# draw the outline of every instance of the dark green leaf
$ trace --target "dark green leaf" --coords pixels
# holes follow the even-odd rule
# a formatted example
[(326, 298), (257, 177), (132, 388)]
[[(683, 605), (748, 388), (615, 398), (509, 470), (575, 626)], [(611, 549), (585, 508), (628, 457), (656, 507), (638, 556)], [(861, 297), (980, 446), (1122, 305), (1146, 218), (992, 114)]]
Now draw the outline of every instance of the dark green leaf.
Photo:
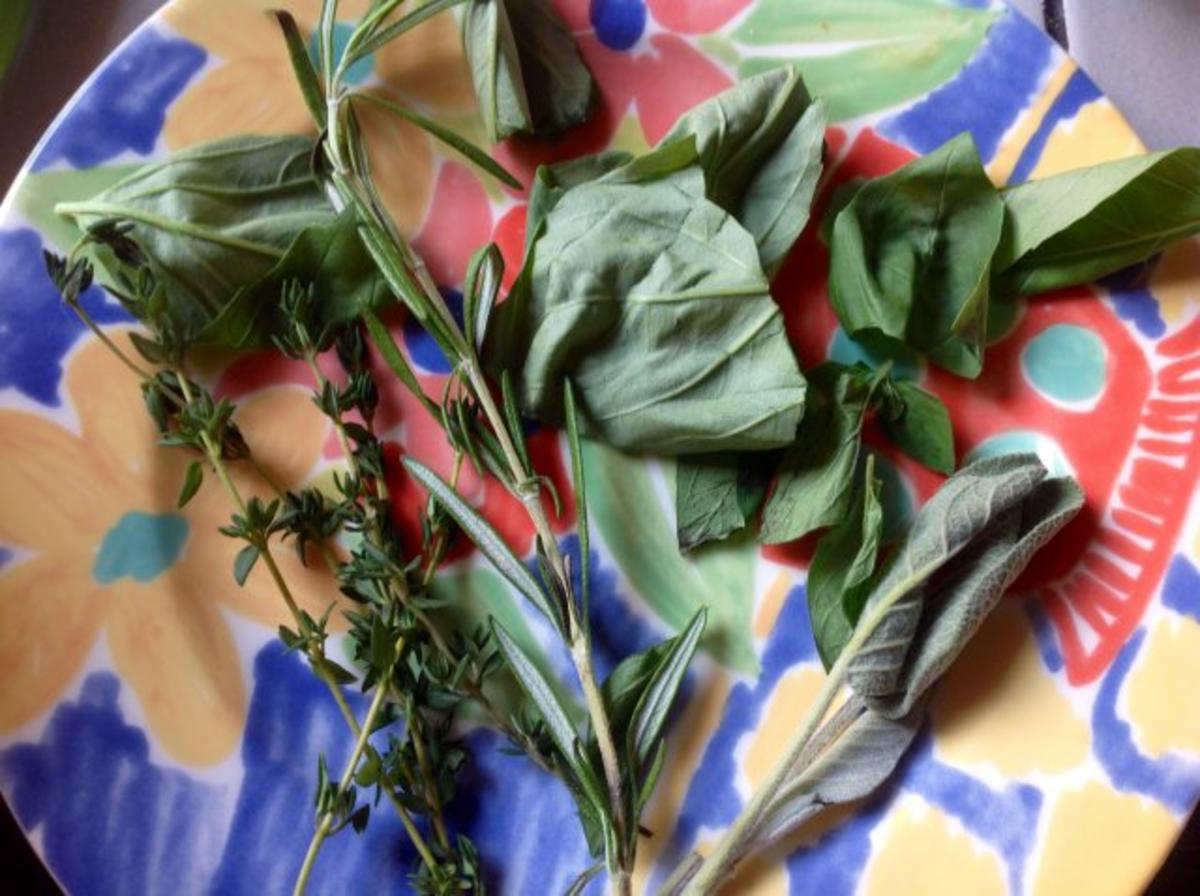
[(861, 612), (870, 579), (874, 572), (882, 534), (883, 514), (879, 498), (879, 484), (874, 475), (874, 458), (869, 456), (852, 513), (823, 536), (817, 546), (808, 574), (806, 594), (813, 632), (820, 657), (826, 669), (830, 668), (848, 641)]
[(817, 529), (839, 523), (849, 514), (853, 497), (854, 476), (861, 452), (861, 431), (864, 417), (886, 370), (873, 375), (863, 366), (849, 368), (834, 362), (828, 362), (810, 372), (810, 395), (808, 407), (793, 446), (783, 455), (777, 480), (764, 508), (760, 538), (767, 543), (779, 543), (797, 539)]
[[(130, 235), (151, 259), (151, 270), (167, 296), (167, 315), (184, 337), (194, 337), (214, 319), (238, 291), (259, 281), (277, 266), (297, 236), (308, 227), (328, 223), (334, 216), (309, 166), (312, 144), (309, 138), (289, 137), (241, 137), (197, 146), (141, 168), (90, 200), (59, 204), (58, 213), (72, 216), (82, 228), (109, 219), (135, 224)], [(106, 256), (99, 257), (111, 278), (116, 274)]]
[(537, 708), (545, 722), (548, 732), (566, 763), (573, 768), (580, 766), (576, 751), (578, 735), (555, 690), (507, 632), (503, 625), (493, 619), (492, 626), (496, 642), (507, 663), (523, 689)]
[(630, 759), (639, 765), (647, 762), (656, 746), (668, 714), (704, 630), (707, 614), (702, 608), (693, 618), (686, 629), (667, 642), (668, 648), (644, 687), (631, 717), (626, 736)]
[(1094, 280), (1151, 256), (1177, 240), (1200, 232), (1200, 148), (1180, 148), (1097, 165), (1006, 189), (1002, 194), (1005, 210), (1005, 231), (994, 262), (998, 293), (1007, 296), (1039, 293)]
[(471, 0), (463, 19), (464, 44), (481, 110), (491, 141), (498, 142), (516, 133), (551, 135), (581, 123), (589, 113), (594, 85), (570, 34), (548, 0)]
[(260, 555), (260, 549), (254, 545), (247, 545), (240, 550), (234, 561), (233, 572), (234, 578), (239, 586), (243, 585)]
[(436, 418), (440, 413), (438, 406), (426, 395), (415, 374), (400, 350), (387, 327), (369, 310), (365, 310), (362, 316), (372, 340), (378, 350), (392, 372), (411, 393), (420, 400), (427, 410)]
[(1020, 573), (1036, 549), (1073, 516), (1082, 504), (1082, 494), (1071, 480), (1045, 480), (1046, 470), (1034, 455), (1009, 455), (974, 462), (952, 476), (921, 510), (909, 532), (872, 587), (860, 622), (863, 642), (849, 658), (848, 679), (855, 691), (875, 710), (894, 718), (904, 715), (943, 668), (954, 658), (1005, 588)]
[(770, 274), (778, 267), (807, 222), (811, 201), (821, 172), (825, 119), (824, 104), (812, 103), (799, 72), (791, 66), (782, 66), (744, 80), (683, 115), (663, 143), (694, 135), (705, 176), (706, 196), (737, 218), (756, 240), (763, 269)]
[(752, 238), (725, 211), (698, 197), (700, 172), (693, 168), (647, 184), (588, 182), (567, 191), (547, 213), (543, 231), (527, 256), (528, 293), (497, 308), (499, 323), (489, 346), (489, 366), (521, 371), (518, 384), (524, 410), (546, 421), (561, 422), (562, 384), (569, 377), (576, 391), (582, 432), (619, 447), (667, 454), (778, 447), (791, 441), (803, 406), (804, 384), (785, 334), (781, 315), (769, 292)]
[(915, 385), (905, 381), (898, 381), (887, 391), (895, 407), (885, 407), (880, 415), (880, 423), (887, 437), (909, 455), (930, 469), (948, 475), (953, 472), (955, 464), (953, 430), (947, 409), (937, 397)]
[(561, 627), (560, 615), (552, 605), (535, 578), (512, 552), (492, 526), (471, 507), (437, 474), (413, 458), (405, 457), (404, 463), (409, 472), (423, 485), (503, 576), (555, 625)]
[(964, 133), (929, 155), (912, 162), (891, 174), (865, 183), (836, 218), (832, 231), (829, 295), (844, 330), (867, 345), (900, 341), (928, 355), (935, 363), (962, 376), (975, 377), (981, 370), (987, 318), (990, 263), (1000, 238), (1005, 206), (985, 173), (970, 135)]
[(242, 348), (269, 344), (274, 336), (287, 333), (290, 322), (280, 300), (288, 283), (298, 282), (311, 285), (315, 298), (311, 324), (314, 338), (333, 327), (352, 321), (366, 311), (378, 312), (395, 300), (359, 236), (355, 212), (348, 209), (331, 220), (305, 228), (296, 238), (276, 265), (256, 282), (238, 291), (233, 298), (199, 334), (200, 342), (228, 347)]
[(283, 34), (294, 74), (312, 118), (319, 128), (325, 128), (327, 116), (327, 109), (324, 93), (319, 76), (314, 68), (307, 44), (298, 27), (293, 16), (285, 10), (277, 9), (271, 11)]
[(682, 457), (677, 460), (675, 473), (676, 525), (678, 543), (681, 550), (689, 551), (707, 542), (720, 540), (745, 527), (761, 505), (769, 480), (775, 453), (759, 452), (748, 454), (722, 453)]
[(195, 496), (203, 481), (203, 469), (200, 460), (193, 460), (188, 466), (185, 474), (185, 478), (177, 502), (177, 508), (183, 508)]

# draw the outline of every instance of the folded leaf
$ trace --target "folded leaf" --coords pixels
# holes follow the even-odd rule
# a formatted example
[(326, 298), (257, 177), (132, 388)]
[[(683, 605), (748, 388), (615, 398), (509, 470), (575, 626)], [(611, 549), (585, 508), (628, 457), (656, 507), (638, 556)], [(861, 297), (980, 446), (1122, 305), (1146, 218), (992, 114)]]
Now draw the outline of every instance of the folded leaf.
[(518, 389), (524, 410), (546, 421), (561, 423), (562, 383), (568, 376), (576, 389), (583, 432), (618, 447), (672, 454), (778, 447), (791, 441), (802, 410), (804, 385), (751, 238), (724, 210), (698, 197), (699, 169), (689, 168), (647, 183), (587, 182), (565, 192), (546, 214), (543, 230), (526, 259), (524, 294), (498, 307), (498, 337), (489, 341), (491, 368), (520, 370)]
[(955, 463), (953, 432), (948, 412), (944, 404), (934, 395), (907, 381), (889, 381), (883, 390), (884, 406), (879, 417), (882, 429), (887, 437), (910, 456), (929, 468), (947, 475), (953, 472)]
[[(908, 533), (873, 586), (858, 626), (867, 626), (865, 639), (849, 662), (848, 681), (870, 707), (893, 718), (904, 714), (933, 679), (915, 670), (942, 668), (955, 656), (1006, 586), (1018, 575), (1038, 547), (1071, 518), (1083, 502), (1074, 484), (1055, 484), (1051, 493), (1039, 488), (1047, 472), (1034, 455), (1010, 455), (974, 462), (951, 477), (921, 510)], [(1062, 494), (1062, 500), (1048, 501), (1047, 494)], [(964, 561), (950, 565), (962, 553)], [(950, 613), (937, 623), (940, 613)], [(928, 659), (917, 659), (930, 650)]]
[(777, 455), (772, 452), (757, 452), (742, 454), (725, 452), (716, 454), (687, 456), (677, 459), (675, 477), (676, 521), (677, 540), (681, 550), (688, 551), (710, 541), (717, 541), (745, 527), (761, 505)]
[(852, 368), (833, 362), (827, 362), (810, 372), (810, 401), (793, 446), (784, 453), (777, 480), (764, 508), (760, 538), (764, 543), (779, 543), (797, 539), (817, 529), (839, 523), (849, 514), (853, 495), (854, 474), (861, 454), (861, 431), (864, 417), (886, 370), (873, 374), (861, 364)]
[(294, 280), (312, 286), (316, 299), (311, 327), (314, 337), (328, 328), (356, 319), (365, 311), (378, 311), (395, 301), (393, 295), (359, 237), (354, 210), (346, 210), (331, 220), (307, 227), (298, 234), (276, 265), (257, 281), (237, 291), (217, 316), (197, 334), (197, 342), (236, 348), (268, 345), (274, 335), (287, 332), (289, 321), (280, 304), (280, 296), (286, 284)]
[(516, 133), (546, 135), (556, 134), (585, 120), (592, 102), (593, 83), (570, 34), (548, 0), (471, 0), (463, 18), (463, 38), (476, 92), (490, 139), (495, 143)]
[[(335, 216), (310, 169), (311, 138), (291, 137), (240, 137), (189, 148), (164, 160), (144, 166), (88, 201), (62, 203), (57, 210), (74, 218), (82, 228), (108, 219), (134, 224), (131, 234), (150, 259), (150, 267), (167, 295), (167, 313), (185, 337), (194, 337), (207, 327), (238, 292), (267, 276), (281, 261), (298, 236), (309, 227), (329, 224)], [(97, 262), (106, 267), (116, 262), (102, 255)]]
[(825, 119), (824, 104), (812, 102), (799, 73), (791, 66), (782, 66), (742, 81), (683, 115), (663, 143), (694, 135), (705, 175), (706, 196), (736, 217), (755, 239), (764, 271), (772, 272), (779, 265), (805, 225), (822, 165)]
[(879, 498), (880, 485), (874, 474), (873, 458), (868, 458), (852, 513), (823, 536), (818, 544), (810, 566), (806, 586), (806, 595), (815, 641), (823, 664), (828, 669), (845, 646), (861, 613), (869, 583), (875, 569), (883, 528), (883, 513)]
[(935, 363), (962, 376), (975, 377), (981, 370), (987, 318), (990, 263), (1000, 238), (1005, 206), (983, 169), (970, 134), (962, 134), (929, 155), (916, 160), (893, 173), (864, 184), (837, 216), (832, 230), (829, 291), (832, 304), (845, 331), (860, 342), (882, 344), (898, 341), (929, 355)]
[(1091, 281), (1153, 255), (1175, 241), (1200, 232), (1200, 148), (1181, 148), (1102, 164), (1027, 183), (1004, 190), (1005, 222), (1004, 234), (994, 260), (997, 291), (1004, 295), (1028, 295)]
[(682, 632), (664, 643), (666, 647), (661, 659), (648, 677), (633, 711), (626, 732), (627, 751), (632, 762), (641, 765), (649, 759), (657, 746), (668, 714), (705, 628), (707, 613), (702, 607)]

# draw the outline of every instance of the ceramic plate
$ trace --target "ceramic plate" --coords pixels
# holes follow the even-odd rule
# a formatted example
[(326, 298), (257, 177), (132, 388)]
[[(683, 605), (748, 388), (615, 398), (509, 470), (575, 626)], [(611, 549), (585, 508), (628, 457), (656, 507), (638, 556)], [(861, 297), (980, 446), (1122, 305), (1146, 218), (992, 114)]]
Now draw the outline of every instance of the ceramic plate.
[[(214, 532), (229, 510), (208, 484), (183, 514), (173, 509), (186, 457), (156, 448), (133, 381), (62, 306), (41, 265), (42, 247), (66, 250), (74, 235), (51, 211), (56, 200), (93, 194), (130, 167), (192, 143), (239, 133), (303, 131), (308, 121), (281, 43), (262, 11), (279, 0), (177, 0), (135, 34), (91, 79), (46, 136), (4, 207), (0, 226), (0, 542), (0, 787), (49, 868), (73, 894), (286, 892), (309, 839), (317, 754), (340, 768), (349, 743), (330, 698), (273, 637), (282, 609), (257, 571), (240, 591), (229, 578), (234, 545)], [(743, 881), (742, 893), (1135, 893), (1160, 864), (1200, 793), (1200, 547), (1193, 496), (1200, 460), (1200, 247), (1191, 241), (1170, 250), (1153, 272), (1027, 303), (988, 355), (984, 379), (971, 384), (902, 358), (898, 370), (938, 393), (950, 407), (961, 457), (1030, 448), (1084, 485), (1089, 508), (1043, 555), (942, 683), (927, 729), (888, 788), (834, 828), (808, 829), (780, 863)], [(995, 181), (1012, 183), (1142, 151), (1137, 138), (1088, 78), (1032, 25), (1001, 5), (930, 0), (591, 0), (559, 0), (602, 92), (594, 120), (553, 149), (503, 146), (497, 157), (525, 177), (539, 161), (613, 145), (637, 151), (660, 138), (680, 113), (749, 72), (792, 60), (832, 109), (828, 189), (852, 176), (881, 174), (969, 129)], [(592, 592), (601, 672), (710, 604), (710, 638), (672, 729), (671, 764), (648, 814), (639, 883), (654, 885), (686, 850), (712, 842), (765, 771), (822, 678), (804, 608), (804, 548), (763, 551), (741, 545), (684, 562), (671, 549), (671, 507), (665, 468), (592, 447), (587, 457), (595, 514)], [(479, 730), (457, 822), (477, 843), (497, 892), (558, 893), (588, 862), (567, 792)], [(470, 249), (491, 238), (517, 267), (525, 213), (523, 196), (500, 192), (406, 126), (376, 121), (387, 201), (447, 291), (459, 284)], [(286, 486), (327, 479), (338, 464), (335, 441), (306, 397), (307, 373), (263, 355), (211, 363), (203, 372), (217, 390), (237, 399), (248, 438)], [(354, 69), (357, 80), (377, 80), (465, 134), (481, 134), (453, 19), (444, 16)], [(412, 861), (394, 818), (379, 812), (365, 835), (339, 834), (319, 857), (312, 892), (402, 892)], [(825, 249), (807, 235), (774, 286), (802, 362), (860, 357), (836, 325), (824, 293)], [(507, 617), (529, 644), (550, 640), (495, 576), (463, 552), (443, 576), (445, 591)], [(450, 454), (421, 410), (396, 389), (385, 394), (380, 419), (394, 447), (447, 472)], [(902, 518), (933, 491), (936, 478), (879, 445), (887, 501)], [(532, 535), (498, 485), (469, 478), (463, 486), (519, 553), (530, 554)], [(448, 371), (442, 356), (416, 329), (396, 323), (408, 355), (435, 394)], [(536, 464), (562, 483), (565, 465), (558, 435), (543, 430), (531, 438)], [(130, 323), (118, 306), (93, 287), (84, 303), (118, 339)], [(332, 587), (297, 567), (289, 569), (308, 608), (324, 608)], [(405, 526), (414, 527), (420, 493), (398, 474), (392, 485)], [(301, 27), (312, 28), (319, 0), (291, 0)], [(566, 551), (579, 552), (569, 507), (560, 527)]]

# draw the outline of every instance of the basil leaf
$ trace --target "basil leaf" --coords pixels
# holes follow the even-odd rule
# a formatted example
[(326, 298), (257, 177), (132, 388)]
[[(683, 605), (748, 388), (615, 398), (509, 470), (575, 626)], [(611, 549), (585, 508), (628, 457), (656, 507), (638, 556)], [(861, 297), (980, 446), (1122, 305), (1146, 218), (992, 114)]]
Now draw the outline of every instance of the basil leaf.
[(854, 338), (871, 345), (899, 341), (929, 355), (933, 362), (961, 376), (976, 377), (981, 369), (987, 317), (990, 262), (1000, 239), (1005, 206), (983, 169), (970, 134), (960, 135), (929, 155), (912, 162), (893, 173), (864, 184), (837, 216), (832, 230), (829, 295), (842, 327)]
[(784, 65), (738, 83), (683, 115), (663, 143), (694, 135), (705, 175), (706, 196), (736, 217), (755, 238), (763, 268), (772, 273), (782, 261), (807, 222), (812, 199), (821, 172), (826, 118), (824, 103), (812, 101), (796, 68)]
[(884, 391), (884, 407), (879, 417), (885, 435), (906, 453), (927, 467), (947, 475), (953, 472), (955, 464), (953, 430), (947, 409), (937, 397), (912, 383), (904, 381), (889, 382)]
[(867, 709), (857, 697), (851, 696), (829, 723), (842, 732), (835, 743), (788, 784), (770, 805), (754, 839), (754, 849), (760, 849), (777, 842), (828, 807), (863, 799), (876, 790), (892, 773), (920, 730), (924, 717), (925, 705), (918, 706), (901, 719), (890, 719)]
[(1097, 165), (1009, 188), (1001, 192), (1005, 208), (1005, 229), (994, 263), (998, 292), (1010, 296), (1043, 292), (1091, 281), (1153, 255), (1172, 242), (1200, 232), (1200, 148), (1182, 148)]
[(872, 709), (894, 719), (903, 716), (954, 658), (1005, 589), (1022, 570), (1035, 551), (1074, 516), (1082, 504), (1082, 493), (1071, 480), (1045, 480), (1046, 470), (1034, 455), (1010, 455), (973, 462), (950, 478), (919, 513), (913, 525), (872, 588), (859, 624), (874, 626), (848, 665), (848, 682)]
[(681, 457), (676, 462), (675, 483), (677, 540), (681, 550), (689, 551), (711, 541), (717, 541), (745, 527), (761, 506), (773, 467), (774, 454), (763, 452), (744, 454), (722, 453)]
[[(141, 168), (89, 200), (59, 204), (57, 212), (73, 217), (82, 229), (107, 219), (133, 223), (132, 235), (149, 258), (150, 267), (167, 296), (167, 314), (183, 336), (194, 337), (212, 321), (239, 290), (259, 281), (278, 265), (297, 236), (308, 227), (328, 223), (334, 216), (309, 166), (312, 140), (300, 137), (241, 137), (197, 146)], [(112, 260), (101, 256), (97, 261), (113, 275)]]
[(783, 455), (776, 484), (768, 498), (763, 512), (760, 540), (766, 543), (779, 543), (797, 539), (817, 529), (839, 523), (849, 515), (853, 493), (854, 475), (861, 451), (861, 428), (873, 394), (887, 371), (872, 374), (863, 364), (849, 368), (834, 362), (826, 362), (810, 372), (810, 399), (794, 443)]
[(807, 600), (814, 636), (821, 660), (828, 671), (847, 643), (861, 612), (870, 580), (874, 572), (883, 529), (883, 513), (879, 498), (880, 484), (874, 474), (873, 458), (868, 458), (858, 496), (850, 515), (826, 533), (818, 544), (811, 563), (806, 584)]
[(277, 264), (262, 278), (238, 291), (216, 317), (197, 334), (197, 342), (239, 348), (270, 344), (272, 336), (286, 332), (290, 323), (279, 302), (284, 285), (295, 280), (312, 287), (317, 300), (313, 305), (314, 319), (309, 323), (318, 344), (324, 344), (323, 335), (337, 325), (356, 319), (365, 311), (378, 311), (393, 302), (392, 294), (359, 236), (357, 220), (354, 210), (348, 209), (331, 220), (307, 227), (299, 233)]
[(463, 40), (488, 135), (494, 143), (516, 134), (552, 135), (585, 121), (594, 93), (592, 79), (580, 56), (572, 36), (547, 0), (471, 0), (463, 18)]
[(546, 214), (543, 232), (531, 248), (520, 290), (495, 311), (501, 322), (489, 344), (489, 366), (520, 371), (518, 392), (525, 412), (552, 423), (561, 422), (562, 382), (569, 377), (576, 389), (583, 432), (614, 446), (666, 454), (777, 447), (791, 441), (801, 413), (805, 386), (784, 331), (781, 315), (769, 293), (753, 241), (732, 217), (710, 202), (697, 198), (700, 173), (694, 166), (649, 183), (587, 182), (565, 192)]

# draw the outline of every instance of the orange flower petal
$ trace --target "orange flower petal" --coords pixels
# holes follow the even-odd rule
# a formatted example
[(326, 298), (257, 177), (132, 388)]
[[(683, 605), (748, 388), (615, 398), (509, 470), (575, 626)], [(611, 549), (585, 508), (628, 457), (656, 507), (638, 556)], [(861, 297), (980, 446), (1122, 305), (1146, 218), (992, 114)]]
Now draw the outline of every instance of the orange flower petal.
[(459, 29), (454, 15), (441, 13), (393, 41), (378, 52), (375, 61), (375, 72), (391, 89), (433, 111), (462, 113), (477, 107), (470, 70), (462, 45)]
[[(321, 0), (176, 0), (164, 8), (162, 14), (166, 21), (183, 36), (208, 50), (227, 59), (245, 60), (285, 52), (285, 45), (278, 27), (268, 14), (273, 9), (285, 8), (292, 13), (303, 31), (311, 29), (318, 18)], [(365, 5), (359, 2), (338, 4), (348, 9), (340, 15), (347, 17), (356, 13), (347, 7)]]
[(32, 720), (50, 707), (76, 676), (95, 639), (107, 605), (107, 599), (76, 563), (65, 562), (63, 556), (47, 554), (8, 567), (0, 572), (0, 668), (4, 668), (5, 682), (0, 691), (0, 730), (10, 730)]
[(400, 229), (407, 237), (415, 234), (424, 219), (432, 191), (434, 157), (429, 137), (417, 127), (387, 111), (363, 102), (356, 105), (367, 141), (369, 161), (372, 174), (385, 205)]
[(80, 440), (66, 430), (37, 416), (23, 411), (0, 411), (0, 502), (7, 510), (0, 518), (0, 541), (25, 547), (47, 549), (58, 546), (73, 545), (81, 538), (93, 538), (105, 525), (98, 513), (111, 501), (113, 483), (109, 480), (103, 466), (96, 464)]
[(147, 587), (124, 580), (112, 589), (116, 592), (109, 616), (107, 634), (115, 665), (122, 678), (132, 686), (155, 739), (175, 758), (192, 765), (212, 765), (227, 757), (241, 737), (246, 709), (246, 693), (240, 657), (230, 631), (215, 602), (186, 585), (178, 576), (163, 576)]
[(203, 74), (168, 111), (162, 136), (170, 148), (178, 149), (213, 140), (247, 134), (266, 135), (311, 133), (314, 127), (285, 56), (256, 58), (239, 58), (232, 62), (219, 65)]
[[(302, 483), (310, 474), (321, 457), (321, 451), (330, 428), (328, 420), (314, 404), (309, 389), (290, 386), (281, 386), (262, 391), (243, 401), (234, 418), (250, 447), (255, 459), (274, 481), (284, 488), (292, 488)], [(245, 464), (234, 464), (235, 478), (240, 486), (266, 497), (262, 483)]]

